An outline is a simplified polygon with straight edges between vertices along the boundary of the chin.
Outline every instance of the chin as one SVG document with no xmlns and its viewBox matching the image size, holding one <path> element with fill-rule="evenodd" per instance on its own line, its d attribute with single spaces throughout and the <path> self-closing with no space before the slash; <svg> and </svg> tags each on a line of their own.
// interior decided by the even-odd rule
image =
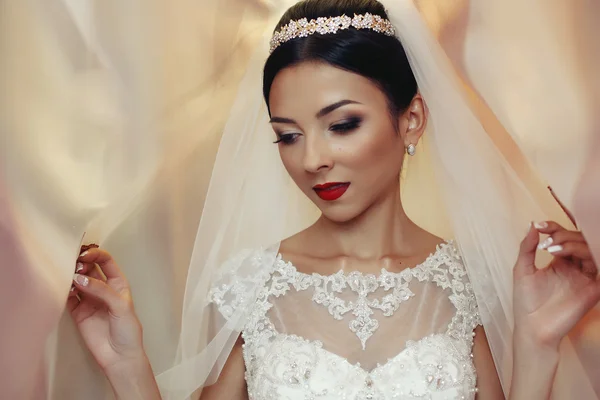
<svg viewBox="0 0 600 400">
<path fill-rule="evenodd" d="M 330 203 L 323 207 L 319 207 L 320 210 L 324 218 L 336 223 L 345 223 L 353 220 L 362 214 L 363 210 L 356 207 L 356 205 L 347 205 Z"/>
</svg>

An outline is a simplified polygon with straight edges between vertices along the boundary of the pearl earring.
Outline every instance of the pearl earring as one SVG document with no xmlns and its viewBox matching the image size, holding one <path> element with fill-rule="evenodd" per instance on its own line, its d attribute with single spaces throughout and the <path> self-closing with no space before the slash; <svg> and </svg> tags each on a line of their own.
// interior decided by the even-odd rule
<svg viewBox="0 0 600 400">
<path fill-rule="evenodd" d="M 413 144 L 409 144 L 407 148 L 407 151 L 408 155 L 413 156 L 415 155 L 416 151 L 416 146 Z"/>
</svg>

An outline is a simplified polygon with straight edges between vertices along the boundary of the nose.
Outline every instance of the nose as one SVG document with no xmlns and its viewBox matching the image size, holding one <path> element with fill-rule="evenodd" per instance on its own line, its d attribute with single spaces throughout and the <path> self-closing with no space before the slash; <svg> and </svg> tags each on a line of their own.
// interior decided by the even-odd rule
<svg viewBox="0 0 600 400">
<path fill-rule="evenodd" d="M 330 169 L 333 164 L 331 152 L 326 139 L 317 134 L 306 135 L 303 163 L 304 169 L 308 172 L 315 173 L 325 169 Z"/>
</svg>

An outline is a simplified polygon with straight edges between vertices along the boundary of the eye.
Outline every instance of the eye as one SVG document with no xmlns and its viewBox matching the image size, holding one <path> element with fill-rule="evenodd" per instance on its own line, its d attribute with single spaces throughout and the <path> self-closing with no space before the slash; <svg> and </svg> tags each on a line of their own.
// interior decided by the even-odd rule
<svg viewBox="0 0 600 400">
<path fill-rule="evenodd" d="M 352 118 L 345 121 L 340 122 L 333 125 L 330 128 L 331 131 L 341 133 L 347 133 L 359 128 L 362 121 L 361 119 L 356 117 L 357 118 Z"/>
<path fill-rule="evenodd" d="M 291 133 L 279 134 L 280 133 L 277 134 L 279 138 L 278 140 L 274 142 L 276 144 L 281 143 L 285 145 L 289 145 L 294 143 L 300 135 L 301 134 L 295 133 Z"/>
</svg>

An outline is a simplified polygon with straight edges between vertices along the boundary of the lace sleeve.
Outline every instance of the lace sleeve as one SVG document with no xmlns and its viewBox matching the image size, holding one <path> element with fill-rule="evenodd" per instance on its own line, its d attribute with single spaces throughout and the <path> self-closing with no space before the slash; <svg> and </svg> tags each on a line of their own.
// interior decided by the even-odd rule
<svg viewBox="0 0 600 400">
<path fill-rule="evenodd" d="M 482 324 L 475 295 L 461 255 L 456 246 L 452 244 L 445 249 L 445 254 L 446 262 L 451 278 L 451 283 L 450 287 L 452 292 L 449 298 L 457 310 L 455 316 L 450 325 L 450 330 L 461 336 L 472 336 L 475 328 Z"/>
<path fill-rule="evenodd" d="M 245 250 L 228 259 L 222 266 L 213 280 L 208 297 L 208 301 L 216 306 L 222 316 L 228 320 L 239 317 L 240 313 L 247 312 L 249 308 L 255 301 L 259 291 L 269 278 L 275 258 L 270 251 L 260 250 Z"/>
</svg>

